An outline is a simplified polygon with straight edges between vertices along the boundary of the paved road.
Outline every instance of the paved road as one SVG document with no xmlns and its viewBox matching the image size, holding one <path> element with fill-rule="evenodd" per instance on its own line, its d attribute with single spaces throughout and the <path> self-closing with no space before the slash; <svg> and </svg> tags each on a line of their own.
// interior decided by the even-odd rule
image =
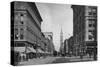
<svg viewBox="0 0 100 67">
<path fill-rule="evenodd" d="M 55 57 L 47 57 L 45 58 L 39 58 L 33 59 L 26 61 L 20 62 L 19 65 L 33 65 L 46 64 L 51 63 L 57 58 Z"/>
<path fill-rule="evenodd" d="M 60 57 L 56 59 L 51 63 L 62 63 L 69 62 L 70 59 L 68 58 Z"/>
<path fill-rule="evenodd" d="M 46 64 L 57 63 L 61 63 L 74 62 L 78 62 L 82 61 L 80 62 L 85 61 L 92 61 L 94 59 L 92 58 L 85 57 L 82 59 L 79 58 L 81 57 L 48 57 L 44 58 L 40 58 L 28 60 L 29 61 L 20 62 L 19 65 L 33 65 Z"/>
<path fill-rule="evenodd" d="M 62 57 L 58 58 L 51 63 L 61 63 L 74 62 L 78 62 L 89 61 L 93 61 L 93 58 L 85 57 L 82 59 L 81 60 L 79 56 L 77 57 Z"/>
</svg>

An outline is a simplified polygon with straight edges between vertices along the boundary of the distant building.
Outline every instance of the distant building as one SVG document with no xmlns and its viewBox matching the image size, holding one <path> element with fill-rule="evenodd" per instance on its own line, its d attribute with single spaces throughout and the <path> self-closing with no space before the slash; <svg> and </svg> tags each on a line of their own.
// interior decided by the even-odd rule
<svg viewBox="0 0 100 67">
<path fill-rule="evenodd" d="M 68 39 L 65 39 L 64 42 L 64 53 L 67 54 L 68 52 L 68 48 L 69 50 L 68 46 L 69 48 L 68 43 Z"/>
<path fill-rule="evenodd" d="M 43 32 L 44 35 L 46 39 L 47 45 L 47 51 L 51 53 L 52 55 L 54 51 L 55 50 L 53 40 L 53 33 L 51 32 Z"/>
<path fill-rule="evenodd" d="M 73 55 L 73 51 L 74 47 L 73 48 L 74 44 L 74 40 L 72 35 L 68 40 L 68 53 L 69 55 Z"/>
<path fill-rule="evenodd" d="M 61 28 L 60 37 L 60 53 L 63 54 L 64 54 L 64 47 L 63 36 L 63 32 Z"/>
<path fill-rule="evenodd" d="M 52 41 L 53 41 L 53 33 L 51 32 L 44 32 L 42 33 L 46 36 L 44 37 L 47 38 Z"/>
<path fill-rule="evenodd" d="M 73 30 L 74 44 L 74 53 L 75 55 L 79 55 L 92 54 L 96 52 L 97 46 L 97 7 L 93 6 L 87 6 L 79 5 L 81 6 L 77 5 L 73 5 L 71 6 L 73 10 Z"/>
</svg>

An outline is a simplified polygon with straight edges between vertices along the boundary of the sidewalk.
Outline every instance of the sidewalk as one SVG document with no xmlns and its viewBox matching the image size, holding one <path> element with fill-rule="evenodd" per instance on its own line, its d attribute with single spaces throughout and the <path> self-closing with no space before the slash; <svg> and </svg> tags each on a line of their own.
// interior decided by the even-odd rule
<svg viewBox="0 0 100 67">
<path fill-rule="evenodd" d="M 89 56 L 83 56 L 82 60 L 80 57 L 81 56 L 73 56 L 71 57 L 66 57 L 64 58 L 69 59 L 69 62 L 82 61 L 93 61 L 94 60 L 93 57 L 89 58 Z"/>
<path fill-rule="evenodd" d="M 50 63 L 56 59 L 55 57 L 48 57 L 44 58 L 41 58 L 31 59 L 27 61 L 21 62 L 20 61 L 19 65 L 32 65 L 43 64 Z"/>
<path fill-rule="evenodd" d="M 77 57 L 70 58 L 70 61 L 92 61 L 93 59 L 93 57 L 90 58 L 86 56 L 85 56 L 81 59 L 79 56 Z"/>
</svg>

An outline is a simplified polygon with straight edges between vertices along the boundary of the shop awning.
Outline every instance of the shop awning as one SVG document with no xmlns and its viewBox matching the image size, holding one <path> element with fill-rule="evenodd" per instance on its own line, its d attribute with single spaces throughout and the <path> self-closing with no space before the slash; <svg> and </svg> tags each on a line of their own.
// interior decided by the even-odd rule
<svg viewBox="0 0 100 67">
<path fill-rule="evenodd" d="M 28 47 L 27 48 L 26 52 L 29 53 L 31 52 L 36 53 L 36 50 L 34 48 Z"/>
<path fill-rule="evenodd" d="M 14 51 L 21 52 L 25 52 L 25 47 L 14 47 Z"/>
<path fill-rule="evenodd" d="M 44 53 L 45 52 L 40 49 L 38 49 L 39 54 L 40 53 Z"/>
</svg>

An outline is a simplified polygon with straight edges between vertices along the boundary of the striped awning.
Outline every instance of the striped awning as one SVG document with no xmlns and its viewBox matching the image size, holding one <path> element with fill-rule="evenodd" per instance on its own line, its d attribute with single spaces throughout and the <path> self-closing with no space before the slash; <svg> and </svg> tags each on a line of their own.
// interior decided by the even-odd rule
<svg viewBox="0 0 100 67">
<path fill-rule="evenodd" d="M 27 48 L 26 53 L 30 53 L 31 52 L 36 53 L 36 50 L 34 48 L 28 47 Z"/>
<path fill-rule="evenodd" d="M 38 49 L 39 54 L 40 53 L 44 53 L 45 52 L 40 49 Z"/>
<path fill-rule="evenodd" d="M 14 47 L 14 51 L 21 52 L 25 52 L 25 47 Z"/>
</svg>

